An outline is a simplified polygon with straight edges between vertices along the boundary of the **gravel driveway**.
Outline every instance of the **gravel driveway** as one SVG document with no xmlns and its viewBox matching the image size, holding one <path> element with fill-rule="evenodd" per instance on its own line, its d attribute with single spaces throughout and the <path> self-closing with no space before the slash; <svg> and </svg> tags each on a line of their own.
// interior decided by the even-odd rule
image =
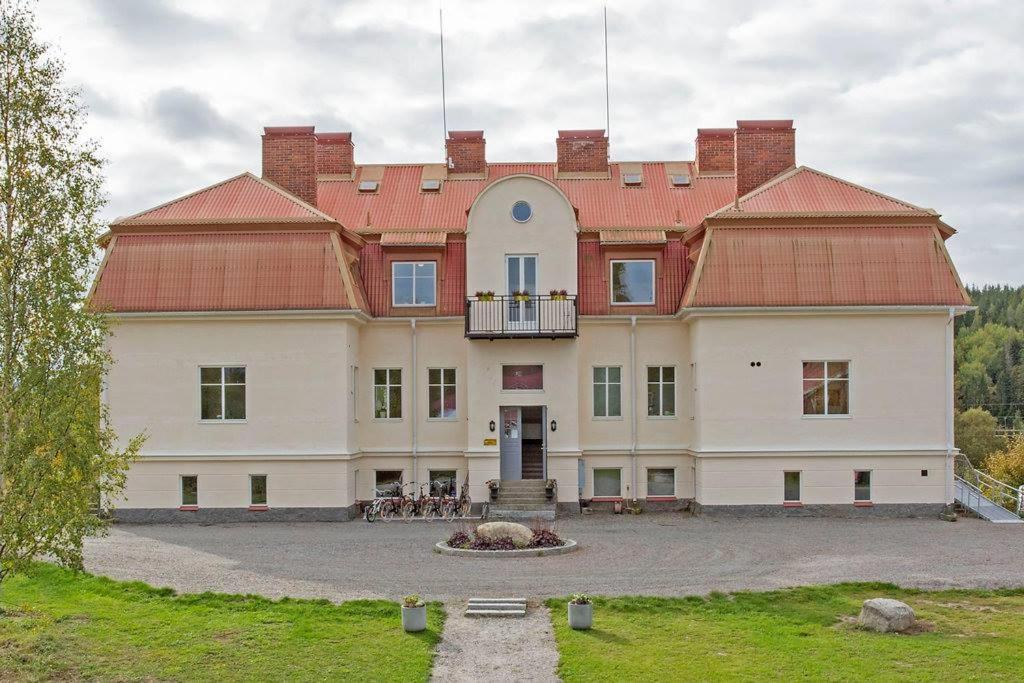
<svg viewBox="0 0 1024 683">
<path fill-rule="evenodd" d="M 87 540 L 85 554 L 87 570 L 120 579 L 134 579 L 187 592 L 216 591 L 343 600 L 364 597 L 396 598 L 415 591 L 430 599 L 450 601 L 476 596 L 542 597 L 572 593 L 674 595 L 701 594 L 716 590 L 767 589 L 803 584 L 873 580 L 923 588 L 1024 586 L 1024 525 L 998 525 L 970 518 L 951 523 L 928 519 L 731 519 L 648 513 L 639 517 L 600 515 L 559 520 L 556 525 L 560 534 L 580 541 L 580 551 L 562 556 L 509 560 L 439 556 L 431 551 L 432 545 L 447 536 L 454 526 L 444 523 L 272 523 L 213 525 L 117 525 L 107 537 Z"/>
</svg>

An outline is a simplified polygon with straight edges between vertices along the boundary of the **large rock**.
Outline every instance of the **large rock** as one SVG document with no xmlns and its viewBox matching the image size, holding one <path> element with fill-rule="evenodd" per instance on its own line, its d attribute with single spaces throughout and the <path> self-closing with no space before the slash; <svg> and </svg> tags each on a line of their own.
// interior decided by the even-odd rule
<svg viewBox="0 0 1024 683">
<path fill-rule="evenodd" d="M 528 545 L 532 540 L 533 534 L 530 528 L 518 523 L 502 521 L 484 523 L 478 526 L 476 530 L 477 536 L 487 539 L 492 540 L 500 538 L 511 538 L 516 545 Z"/>
<path fill-rule="evenodd" d="M 857 621 L 864 627 L 877 632 L 901 632 L 910 628 L 915 623 L 915 614 L 910 606 L 898 600 L 883 598 L 867 599 L 863 604 L 862 609 Z"/>
</svg>

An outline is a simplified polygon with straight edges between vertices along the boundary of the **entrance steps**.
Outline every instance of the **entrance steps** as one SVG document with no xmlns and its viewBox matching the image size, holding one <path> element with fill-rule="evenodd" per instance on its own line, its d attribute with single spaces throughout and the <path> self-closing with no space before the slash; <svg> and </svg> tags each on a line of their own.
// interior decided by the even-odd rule
<svg viewBox="0 0 1024 683">
<path fill-rule="evenodd" d="M 502 480 L 499 486 L 497 498 L 491 505 L 488 514 L 488 519 L 519 520 L 541 519 L 549 521 L 555 518 L 555 503 L 548 500 L 546 493 L 546 481 L 542 479 L 525 479 L 521 480 Z"/>
<path fill-rule="evenodd" d="M 470 598 L 465 613 L 465 617 L 490 617 L 505 618 L 524 617 L 526 613 L 526 600 L 522 598 Z"/>
</svg>

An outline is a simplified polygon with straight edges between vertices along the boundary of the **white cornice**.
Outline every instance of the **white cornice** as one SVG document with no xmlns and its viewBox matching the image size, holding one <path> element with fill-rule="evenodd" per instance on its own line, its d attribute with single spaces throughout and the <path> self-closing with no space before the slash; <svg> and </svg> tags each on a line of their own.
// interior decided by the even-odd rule
<svg viewBox="0 0 1024 683">
<path fill-rule="evenodd" d="M 681 319 L 687 319 L 693 317 L 771 316 L 843 315 L 897 315 L 920 314 L 940 314 L 947 315 L 951 309 L 957 315 L 961 315 L 976 308 L 971 306 L 921 305 L 857 305 L 855 306 L 802 306 L 780 307 L 692 307 L 680 309 L 676 316 Z"/>
</svg>

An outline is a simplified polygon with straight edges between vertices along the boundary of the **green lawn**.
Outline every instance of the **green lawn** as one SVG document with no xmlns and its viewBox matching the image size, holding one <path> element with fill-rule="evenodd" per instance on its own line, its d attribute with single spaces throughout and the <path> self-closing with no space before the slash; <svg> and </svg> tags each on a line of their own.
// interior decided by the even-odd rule
<svg viewBox="0 0 1024 683">
<path fill-rule="evenodd" d="M 708 598 L 612 598 L 595 600 L 594 629 L 574 632 L 567 626 L 565 600 L 550 600 L 560 658 L 559 672 L 566 681 L 696 680 L 1021 680 L 1024 670 L 1024 590 L 919 592 L 882 584 L 845 584 L 756 593 L 714 594 Z M 879 634 L 860 630 L 848 620 L 858 613 L 863 600 L 872 597 L 895 597 L 913 606 L 919 621 L 928 622 L 923 632 L 913 635 Z"/>
<path fill-rule="evenodd" d="M 441 604 L 430 604 L 427 632 L 407 635 L 400 627 L 400 606 L 384 601 L 350 601 L 337 606 L 327 601 L 293 600 L 270 601 L 259 597 L 218 594 L 178 595 L 168 589 L 156 589 L 140 583 L 122 583 L 39 563 L 30 574 L 9 578 L 0 587 L 0 680 L 50 679 L 125 680 L 349 680 L 426 681 L 444 618 Z"/>
</svg>

